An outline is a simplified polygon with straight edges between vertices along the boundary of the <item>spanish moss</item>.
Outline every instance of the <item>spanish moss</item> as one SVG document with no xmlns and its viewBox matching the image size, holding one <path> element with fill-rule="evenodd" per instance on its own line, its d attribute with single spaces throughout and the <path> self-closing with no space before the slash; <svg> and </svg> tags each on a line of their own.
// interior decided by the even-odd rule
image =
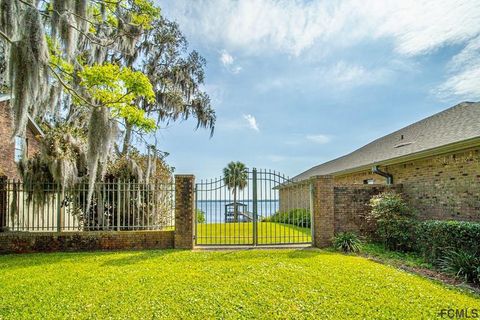
<svg viewBox="0 0 480 320">
<path fill-rule="evenodd" d="M 0 29 L 4 31 L 7 35 L 13 39 L 16 37 L 19 23 L 18 18 L 19 18 L 18 13 L 18 0 L 0 0 Z"/>
<path fill-rule="evenodd" d="M 29 112 L 34 118 L 38 112 L 37 107 L 44 100 L 47 95 L 48 89 L 48 68 L 49 54 L 42 23 L 40 13 L 35 9 L 27 7 L 24 19 L 25 30 L 21 39 L 12 43 L 11 47 L 9 67 L 9 77 L 11 84 L 11 89 L 13 94 L 12 105 L 14 124 L 14 136 L 24 136 Z"/>
<path fill-rule="evenodd" d="M 104 107 L 99 107 L 93 109 L 89 124 L 88 135 L 88 140 L 87 163 L 89 179 L 88 196 L 88 207 L 90 207 L 90 200 L 93 194 L 95 183 L 98 177 L 101 181 L 105 173 L 107 160 L 117 131 L 116 126 L 110 119 L 110 113 L 108 108 Z"/>
</svg>

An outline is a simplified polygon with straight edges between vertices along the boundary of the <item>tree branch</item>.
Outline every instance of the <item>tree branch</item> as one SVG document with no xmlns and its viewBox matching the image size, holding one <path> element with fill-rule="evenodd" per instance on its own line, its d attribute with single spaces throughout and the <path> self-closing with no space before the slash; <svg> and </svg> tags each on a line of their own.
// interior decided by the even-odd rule
<svg viewBox="0 0 480 320">
<path fill-rule="evenodd" d="M 0 30 L 0 36 L 6 40 L 9 44 L 12 44 L 13 42 L 5 33 Z"/>
<path fill-rule="evenodd" d="M 102 43 L 98 40 L 94 39 L 89 35 L 81 30 L 75 26 L 71 24 L 67 24 L 71 27 L 80 33 L 84 36 L 91 42 L 98 45 L 105 47 L 109 47 L 115 43 L 116 39 L 116 37 L 113 39 L 112 39 L 110 43 L 104 44 Z"/>
<path fill-rule="evenodd" d="M 53 74 L 64 88 L 73 95 L 81 100 L 87 104 L 92 107 L 100 107 L 100 106 L 93 104 L 80 95 L 72 88 L 66 83 L 63 80 L 57 72 L 49 65 L 48 67 Z"/>
</svg>

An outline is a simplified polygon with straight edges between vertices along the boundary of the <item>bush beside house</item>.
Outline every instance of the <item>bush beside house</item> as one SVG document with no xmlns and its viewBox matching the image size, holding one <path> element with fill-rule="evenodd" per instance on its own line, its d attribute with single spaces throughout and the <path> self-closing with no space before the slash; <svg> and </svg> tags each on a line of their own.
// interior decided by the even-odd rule
<svg viewBox="0 0 480 320">
<path fill-rule="evenodd" d="M 392 192 L 387 192 L 372 197 L 370 201 L 370 205 L 372 209 L 370 213 L 366 218 L 375 226 L 374 230 L 374 238 L 384 244 L 388 249 L 393 250 L 408 251 L 412 249 L 414 233 L 416 227 L 417 221 L 415 214 L 410 210 L 405 202 L 399 194 Z"/>
<path fill-rule="evenodd" d="M 437 260 L 449 250 L 460 251 L 468 251 L 480 255 L 480 223 L 476 223 L 460 221 L 426 221 L 419 224 L 416 231 L 417 249 L 423 256 L 429 260 Z"/>
<path fill-rule="evenodd" d="M 434 220 L 424 221 L 417 220 L 415 213 L 409 208 L 399 194 L 388 192 L 372 197 L 369 204 L 372 209 L 367 219 L 375 225 L 374 231 L 367 235 L 371 241 L 381 243 L 391 250 L 406 252 L 413 251 L 424 257 L 426 261 L 430 262 L 442 270 L 464 279 L 469 282 L 480 283 L 480 223 L 461 221 L 438 221 Z"/>
</svg>

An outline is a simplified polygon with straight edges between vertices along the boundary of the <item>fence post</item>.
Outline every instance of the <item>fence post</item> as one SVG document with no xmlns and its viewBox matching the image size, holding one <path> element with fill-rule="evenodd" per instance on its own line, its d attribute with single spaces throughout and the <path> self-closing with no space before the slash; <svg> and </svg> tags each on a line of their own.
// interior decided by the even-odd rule
<svg viewBox="0 0 480 320">
<path fill-rule="evenodd" d="M 58 184 L 57 201 L 57 232 L 61 232 L 62 230 L 63 221 L 62 208 L 62 198 L 63 192 L 62 192 L 60 184 Z"/>
<path fill-rule="evenodd" d="M 119 178 L 117 181 L 117 201 L 116 205 L 117 211 L 117 218 L 116 216 L 117 222 L 117 231 L 120 231 L 121 225 L 121 220 L 120 222 L 121 214 L 120 210 L 121 196 L 121 189 L 120 191 L 121 185 L 121 181 Z"/>
<path fill-rule="evenodd" d="M 329 175 L 322 176 L 316 176 L 311 179 L 312 186 L 312 190 L 311 194 L 312 198 L 311 203 L 312 203 L 313 233 L 314 238 L 313 243 L 315 247 L 326 247 L 331 245 L 331 241 L 334 235 L 334 188 L 333 177 Z"/>
<path fill-rule="evenodd" d="M 254 242 L 254 246 L 257 246 L 258 242 L 258 220 L 257 222 L 258 216 L 258 205 L 257 184 L 257 169 L 253 167 L 252 177 L 253 187 L 252 185 L 253 207 L 253 230 Z"/>
<path fill-rule="evenodd" d="M 194 244 L 195 214 L 195 199 L 194 195 L 195 185 L 195 179 L 194 175 L 175 175 L 175 224 L 174 247 L 180 249 L 192 249 Z"/>
<path fill-rule="evenodd" d="M 0 232 L 6 231 L 5 230 L 7 226 L 7 198 L 8 182 L 7 177 L 0 177 Z"/>
</svg>

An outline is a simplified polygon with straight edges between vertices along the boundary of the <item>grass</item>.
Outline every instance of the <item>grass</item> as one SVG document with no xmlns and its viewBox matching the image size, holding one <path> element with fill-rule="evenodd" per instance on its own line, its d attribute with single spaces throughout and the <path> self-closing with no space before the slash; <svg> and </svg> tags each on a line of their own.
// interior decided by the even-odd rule
<svg viewBox="0 0 480 320">
<path fill-rule="evenodd" d="M 411 267 L 430 269 L 434 269 L 431 263 L 426 262 L 422 257 L 415 253 L 406 253 L 395 251 L 387 250 L 383 245 L 379 244 L 370 243 L 362 244 L 362 254 L 368 256 L 379 259 L 386 263 L 394 265 L 399 265 L 399 264 Z"/>
<path fill-rule="evenodd" d="M 480 298 L 459 290 L 446 287 L 439 283 L 360 257 L 316 250 L 250 250 L 227 252 L 215 251 L 199 252 L 167 250 L 158 251 L 34 254 L 0 256 L 0 319 L 90 319 L 117 318 L 150 319 L 154 318 L 173 319 L 274 319 L 438 319 L 437 314 L 444 308 L 472 309 L 480 305 Z"/>
<path fill-rule="evenodd" d="M 242 222 L 240 223 L 219 223 L 197 224 L 197 244 L 201 245 L 216 244 L 236 244 L 240 245 L 245 244 L 253 244 L 253 222 Z M 288 224 L 269 222 L 262 222 L 258 221 L 258 244 L 265 244 L 294 243 L 307 243 L 311 242 L 311 228 L 304 228 Z"/>
</svg>

